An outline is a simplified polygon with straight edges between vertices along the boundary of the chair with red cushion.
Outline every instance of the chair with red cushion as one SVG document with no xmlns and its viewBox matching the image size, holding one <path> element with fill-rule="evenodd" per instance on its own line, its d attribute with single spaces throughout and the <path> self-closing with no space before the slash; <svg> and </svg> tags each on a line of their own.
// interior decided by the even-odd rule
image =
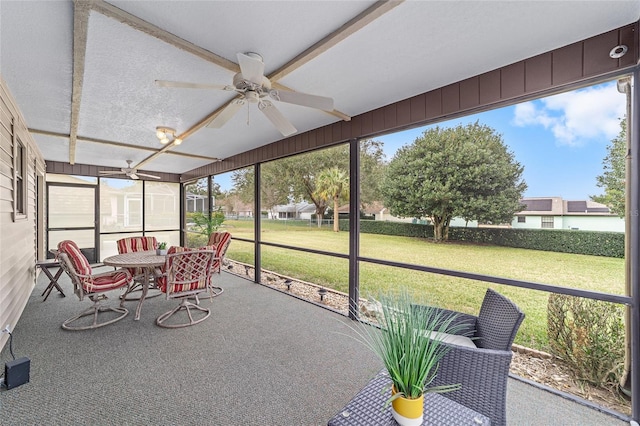
<svg viewBox="0 0 640 426">
<path fill-rule="evenodd" d="M 149 237 L 138 236 L 123 238 L 117 241 L 117 248 L 119 254 L 134 252 L 156 250 L 158 246 L 158 243 L 156 237 Z M 129 288 L 121 297 L 125 300 L 129 301 L 134 300 L 139 300 L 139 298 L 132 297 L 128 297 L 129 294 L 135 291 L 141 291 L 144 280 L 144 272 L 142 268 L 127 268 L 133 277 L 134 279 L 131 286 Z M 148 295 L 147 298 L 158 296 L 161 293 Z"/>
<path fill-rule="evenodd" d="M 88 260 L 73 241 L 65 240 L 58 244 L 58 256 L 61 266 L 71 278 L 74 286 L 74 292 L 82 302 L 86 296 L 92 301 L 93 305 L 79 314 L 64 321 L 62 325 L 62 329 L 73 330 L 82 330 L 98 328 L 121 320 L 128 314 L 128 310 L 121 306 L 113 307 L 102 306 L 99 301 L 107 299 L 106 292 L 128 286 L 132 281 L 132 276 L 128 270 L 122 269 L 98 274 L 94 274 Z M 115 312 L 118 316 L 109 315 L 109 319 L 99 322 L 99 314 L 106 312 Z M 85 316 L 93 316 L 93 322 L 82 321 L 75 323 Z"/>
<path fill-rule="evenodd" d="M 212 248 L 217 252 L 212 267 L 212 273 L 221 273 L 221 267 L 228 247 L 231 241 L 231 234 L 225 230 L 221 232 L 215 232 L 210 235 L 208 243 L 208 247 Z M 222 287 L 213 285 L 213 277 L 212 275 L 210 288 L 211 290 L 209 297 L 214 297 L 220 294 L 224 291 Z"/>
<path fill-rule="evenodd" d="M 216 252 L 216 258 L 212 267 L 212 272 L 220 273 L 222 264 L 228 247 L 231 241 L 231 234 L 226 231 L 221 232 L 215 232 L 211 234 L 207 245 L 213 247 Z"/>
<path fill-rule="evenodd" d="M 181 303 L 176 308 L 161 315 L 156 320 L 156 325 L 167 328 L 175 328 L 189 326 L 202 322 L 211 315 L 211 310 L 200 305 L 199 294 L 210 292 L 211 267 L 215 256 L 215 251 L 210 247 L 205 247 L 198 249 L 192 249 L 172 246 L 168 252 L 166 262 L 156 279 L 156 283 L 159 289 L 166 294 L 166 299 L 180 299 Z M 186 311 L 189 322 L 168 322 L 166 321 L 179 311 Z"/>
</svg>

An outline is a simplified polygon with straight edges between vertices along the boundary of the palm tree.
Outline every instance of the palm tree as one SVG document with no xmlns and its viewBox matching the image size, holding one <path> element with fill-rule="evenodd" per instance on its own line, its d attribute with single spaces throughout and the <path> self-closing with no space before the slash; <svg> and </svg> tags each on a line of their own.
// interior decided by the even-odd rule
<svg viewBox="0 0 640 426">
<path fill-rule="evenodd" d="M 333 205 L 334 221 L 333 228 L 334 232 L 339 232 L 339 216 L 338 211 L 340 199 L 348 199 L 349 195 L 349 176 L 343 171 L 335 167 L 333 168 L 323 170 L 318 176 L 316 183 L 316 191 L 320 197 L 326 200 L 333 199 Z"/>
</svg>

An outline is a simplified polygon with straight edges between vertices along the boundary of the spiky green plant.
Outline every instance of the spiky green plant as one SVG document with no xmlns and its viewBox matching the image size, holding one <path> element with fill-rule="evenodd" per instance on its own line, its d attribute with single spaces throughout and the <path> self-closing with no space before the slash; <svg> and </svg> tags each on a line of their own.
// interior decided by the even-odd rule
<svg viewBox="0 0 640 426">
<path fill-rule="evenodd" d="M 429 305 L 415 302 L 406 290 L 398 293 L 382 293 L 376 298 L 381 310 L 375 311 L 374 316 L 381 330 L 366 323 L 361 319 L 358 327 L 352 328 L 356 333 L 359 340 L 380 358 L 388 372 L 397 393 L 389 399 L 388 403 L 400 396 L 410 399 L 419 398 L 422 394 L 430 392 L 442 393 L 460 389 L 460 384 L 430 386 L 437 374 L 439 362 L 451 347 L 443 343 L 443 333 L 454 334 L 461 331 L 463 327 L 454 323 L 455 315 L 445 314 L 440 310 Z"/>
</svg>

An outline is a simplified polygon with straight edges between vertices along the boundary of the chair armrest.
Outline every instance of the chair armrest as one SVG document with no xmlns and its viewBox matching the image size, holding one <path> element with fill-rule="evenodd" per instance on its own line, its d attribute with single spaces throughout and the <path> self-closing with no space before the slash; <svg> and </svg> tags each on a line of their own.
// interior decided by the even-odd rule
<svg viewBox="0 0 640 426">
<path fill-rule="evenodd" d="M 445 344 L 451 348 L 440 362 L 433 385 L 460 384 L 461 388 L 455 391 L 442 394 L 444 396 L 483 414 L 491 419 L 491 425 L 506 425 L 506 400 L 507 382 L 512 355 L 511 351 L 507 351 L 464 347 Z"/>
</svg>

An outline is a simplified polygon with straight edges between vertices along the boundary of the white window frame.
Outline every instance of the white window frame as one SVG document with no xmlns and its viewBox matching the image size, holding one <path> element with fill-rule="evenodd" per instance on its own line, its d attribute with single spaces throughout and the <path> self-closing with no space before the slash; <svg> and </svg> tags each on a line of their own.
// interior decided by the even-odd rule
<svg viewBox="0 0 640 426">
<path fill-rule="evenodd" d="M 28 156 L 29 158 L 28 146 L 17 136 L 15 126 L 13 126 L 13 133 L 12 137 L 13 141 L 13 220 L 16 221 L 26 220 L 28 211 L 27 183 L 28 179 Z"/>
</svg>

